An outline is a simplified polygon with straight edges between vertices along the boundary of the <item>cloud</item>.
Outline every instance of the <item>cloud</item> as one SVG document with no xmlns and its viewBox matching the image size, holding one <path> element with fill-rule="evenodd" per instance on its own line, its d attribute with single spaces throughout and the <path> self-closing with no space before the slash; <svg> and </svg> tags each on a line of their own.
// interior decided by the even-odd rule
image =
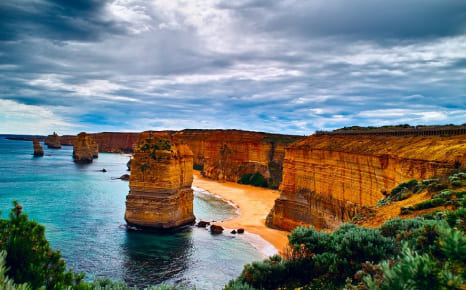
<svg viewBox="0 0 466 290">
<path fill-rule="evenodd" d="M 310 134 L 317 129 L 330 129 L 354 125 L 384 125 L 388 123 L 432 124 L 441 123 L 465 123 L 466 71 L 466 3 L 460 0 L 432 1 L 411 0 L 377 1 L 362 0 L 298 1 L 291 0 L 275 1 L 252 0 L 232 1 L 209 0 L 203 1 L 130 0 L 69 2 L 46 0 L 20 0 L 0 2 L 0 100 L 13 102 L 12 106 L 42 108 L 54 113 L 52 120 L 65 120 L 64 130 L 73 130 L 67 125 L 76 124 L 78 130 L 137 131 L 148 129 L 217 128 L 233 128 L 284 133 Z"/>
<path fill-rule="evenodd" d="M 55 128 L 60 128 L 60 134 L 74 132 L 77 126 L 66 121 L 62 116 L 58 115 L 50 108 L 42 106 L 36 106 L 20 104 L 16 102 L 8 100 L 0 100 L 0 112 L 3 112 L 0 116 L 0 132 L 9 132 L 19 134 L 31 134 L 32 131 L 35 134 L 42 134 L 44 135 L 49 134 L 55 130 Z"/>
</svg>

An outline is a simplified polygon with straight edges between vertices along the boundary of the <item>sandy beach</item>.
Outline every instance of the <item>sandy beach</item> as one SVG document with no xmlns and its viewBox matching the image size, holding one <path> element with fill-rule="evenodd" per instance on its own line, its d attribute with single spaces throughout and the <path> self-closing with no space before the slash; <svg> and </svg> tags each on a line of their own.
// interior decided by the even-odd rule
<svg viewBox="0 0 466 290">
<path fill-rule="evenodd" d="M 239 184 L 231 182 L 220 182 L 205 178 L 200 175 L 199 171 L 194 171 L 194 177 L 193 186 L 201 188 L 219 196 L 233 203 L 239 207 L 240 211 L 240 215 L 234 219 L 227 221 L 215 223 L 224 227 L 232 229 L 243 228 L 248 232 L 258 235 L 271 244 L 281 253 L 289 242 L 287 236 L 290 232 L 277 230 L 266 227 L 265 222 L 265 218 L 274 204 L 275 199 L 279 197 L 279 191 Z"/>
</svg>

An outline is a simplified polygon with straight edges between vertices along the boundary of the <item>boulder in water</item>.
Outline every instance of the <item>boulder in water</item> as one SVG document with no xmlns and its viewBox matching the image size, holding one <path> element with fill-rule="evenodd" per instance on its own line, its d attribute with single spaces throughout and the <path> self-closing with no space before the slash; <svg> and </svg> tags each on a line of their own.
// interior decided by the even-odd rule
<svg viewBox="0 0 466 290">
<path fill-rule="evenodd" d="M 220 226 L 216 225 L 211 225 L 210 228 L 210 232 L 213 234 L 221 234 L 223 232 L 224 228 Z"/>
<path fill-rule="evenodd" d="M 130 175 L 129 174 L 125 174 L 123 175 L 119 178 L 119 179 L 128 181 L 130 177 Z"/>
<path fill-rule="evenodd" d="M 203 221 L 199 221 L 197 224 L 197 228 L 198 227 L 206 228 L 208 224 L 209 226 L 210 224 L 210 222 Z"/>
</svg>

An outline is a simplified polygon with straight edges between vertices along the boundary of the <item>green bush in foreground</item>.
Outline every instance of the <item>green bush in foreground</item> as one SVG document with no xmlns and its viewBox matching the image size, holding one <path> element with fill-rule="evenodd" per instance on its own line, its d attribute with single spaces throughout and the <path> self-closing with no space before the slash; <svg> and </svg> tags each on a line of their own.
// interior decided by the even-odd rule
<svg viewBox="0 0 466 290">
<path fill-rule="evenodd" d="M 65 261 L 61 257 L 60 251 L 53 251 L 45 237 L 45 228 L 36 222 L 28 220 L 28 215 L 21 213 L 22 207 L 15 201 L 9 220 L 0 219 L 0 250 L 7 251 L 6 260 L 6 264 L 9 269 L 7 273 L 16 283 L 28 283 L 30 287 L 34 289 L 44 287 L 47 289 L 62 289 L 71 286 L 79 286 L 85 274 L 74 274 L 71 269 L 66 271 Z"/>
<path fill-rule="evenodd" d="M 284 259 L 276 256 L 260 262 L 254 262 L 245 266 L 243 271 L 237 279 L 229 282 L 224 289 L 343 289 L 462 289 L 466 278 L 465 264 L 466 260 L 466 238 L 464 234 L 464 208 L 459 208 L 455 211 L 445 211 L 432 214 L 429 219 L 420 217 L 412 219 L 395 218 L 386 222 L 377 229 L 365 228 L 350 224 L 344 224 L 332 233 L 320 232 L 312 228 L 300 227 L 294 230 L 289 237 L 290 249 Z"/>
<path fill-rule="evenodd" d="M 230 282 L 228 289 L 233 289 L 233 283 L 246 284 L 258 289 L 292 288 L 307 285 L 312 285 L 318 288 L 325 286 L 330 289 L 344 285 L 347 277 L 352 275 L 361 269 L 362 263 L 369 261 L 378 262 L 387 257 L 393 256 L 393 237 L 383 237 L 379 229 L 364 228 L 351 224 L 345 224 L 332 233 L 320 232 L 311 227 L 300 227 L 294 230 L 289 237 L 290 251 L 286 259 L 275 256 L 261 262 L 256 262 L 246 265 L 242 273 L 236 281 Z"/>
<path fill-rule="evenodd" d="M 98 290 L 135 290 L 139 289 L 135 287 L 130 287 L 122 281 L 113 281 L 107 278 L 100 278 L 96 279 L 92 282 L 83 282 L 84 273 L 79 274 L 73 273 L 71 269 L 66 270 L 65 262 L 62 258 L 59 250 L 55 251 L 51 250 L 49 243 L 45 237 L 45 228 L 41 225 L 34 221 L 28 220 L 28 216 L 22 212 L 22 207 L 14 200 L 14 207 L 10 214 L 10 219 L 0 219 L 0 289 L 12 290 L 35 289 L 66 289 L 89 290 L 93 289 Z M 151 290 L 170 290 L 176 287 L 169 285 L 160 285 L 158 286 L 151 286 L 144 289 Z M 176 288 L 182 290 L 189 288 L 181 287 Z"/>
<path fill-rule="evenodd" d="M 1 251 L 0 254 L 0 289 L 7 290 L 24 290 L 28 289 L 27 284 L 22 284 L 18 285 L 14 283 L 14 281 L 7 276 L 7 270 L 6 263 L 5 259 L 7 255 L 5 251 Z"/>
</svg>

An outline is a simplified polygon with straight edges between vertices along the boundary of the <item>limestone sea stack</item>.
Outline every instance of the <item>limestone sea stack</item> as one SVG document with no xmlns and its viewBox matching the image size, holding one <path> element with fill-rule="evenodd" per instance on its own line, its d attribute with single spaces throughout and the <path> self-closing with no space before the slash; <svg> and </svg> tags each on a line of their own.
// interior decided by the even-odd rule
<svg viewBox="0 0 466 290">
<path fill-rule="evenodd" d="M 126 200 L 126 206 L 125 219 L 130 226 L 135 226 L 140 228 L 167 229 L 176 227 L 194 222 L 195 218 L 193 212 L 193 191 L 191 187 L 193 179 L 193 153 L 183 141 L 166 132 L 152 132 L 148 131 L 140 134 L 134 146 L 134 155 L 131 163 L 130 190 Z"/>
<path fill-rule="evenodd" d="M 49 147 L 47 148 L 52 148 L 56 149 L 61 148 L 60 138 L 56 132 L 54 132 L 53 135 L 48 135 L 45 140 L 44 143 L 45 144 Z"/>
<path fill-rule="evenodd" d="M 39 142 L 35 137 L 33 140 L 34 151 L 33 155 L 36 156 L 42 156 L 44 155 L 44 151 Z"/>
<path fill-rule="evenodd" d="M 76 163 L 92 163 L 94 158 L 98 158 L 98 144 L 94 141 L 93 137 L 84 132 L 80 132 L 75 139 L 74 143 L 73 154 L 73 158 Z"/>
</svg>

